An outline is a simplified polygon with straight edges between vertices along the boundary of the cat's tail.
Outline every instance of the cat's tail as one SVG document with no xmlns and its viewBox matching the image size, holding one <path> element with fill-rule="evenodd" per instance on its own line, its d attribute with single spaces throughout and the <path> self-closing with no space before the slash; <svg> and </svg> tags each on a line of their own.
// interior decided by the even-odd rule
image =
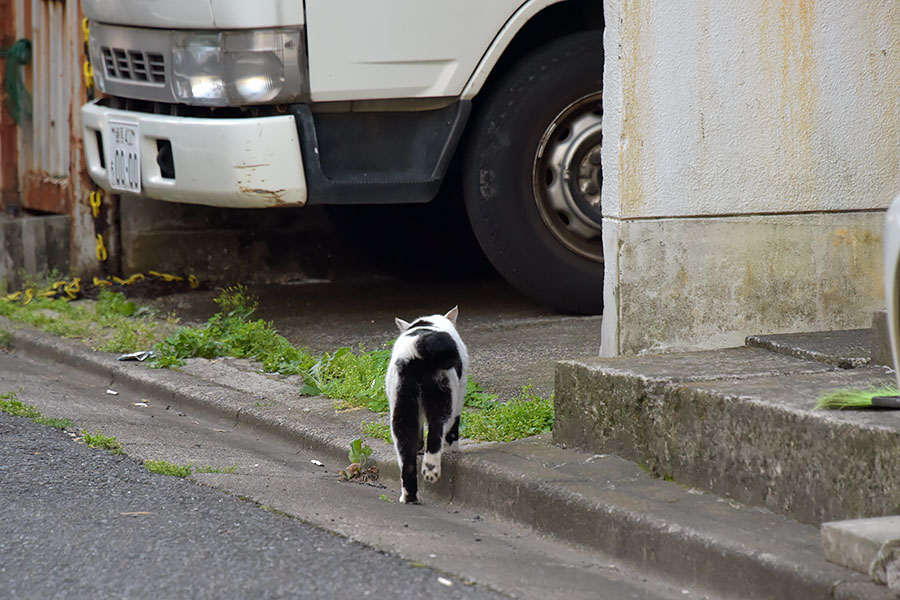
<svg viewBox="0 0 900 600">
<path fill-rule="evenodd" d="M 461 360 L 457 344 L 447 332 L 434 332 L 419 336 L 416 345 L 416 350 L 423 365 L 436 370 L 445 370 L 455 368 L 459 374 L 461 368 Z"/>
</svg>

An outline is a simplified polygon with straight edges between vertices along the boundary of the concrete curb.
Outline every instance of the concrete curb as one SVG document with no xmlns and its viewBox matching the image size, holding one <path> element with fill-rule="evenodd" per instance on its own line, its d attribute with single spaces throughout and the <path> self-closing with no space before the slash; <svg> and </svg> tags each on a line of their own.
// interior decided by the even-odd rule
<svg viewBox="0 0 900 600">
<path fill-rule="evenodd" d="M 640 568 L 665 573 L 690 586 L 725 595 L 746 598 L 891 598 L 886 590 L 853 571 L 827 563 L 822 556 L 818 530 L 758 509 L 750 508 L 648 476 L 634 464 L 613 456 L 588 454 L 554 446 L 546 436 L 504 444 L 479 444 L 466 447 L 463 454 L 447 456 L 441 482 L 422 491 L 426 502 L 438 497 L 445 501 L 458 502 L 529 526 L 539 532 L 616 556 Z M 359 436 L 359 415 L 335 414 L 331 401 L 323 398 L 299 398 L 290 383 L 276 384 L 274 391 L 243 391 L 181 371 L 156 371 L 139 364 L 116 362 L 114 355 L 89 351 L 82 344 L 44 334 L 2 319 L 0 326 L 11 332 L 12 346 L 30 355 L 109 378 L 111 386 L 125 387 L 146 395 L 180 404 L 266 435 L 278 436 L 338 463 L 345 460 L 349 442 Z M 371 441 L 381 472 L 397 491 L 397 469 L 391 448 L 382 442 Z M 254 378 L 231 369 L 237 385 L 254 388 Z M 226 380 L 230 366 L 217 363 L 211 376 Z"/>
</svg>

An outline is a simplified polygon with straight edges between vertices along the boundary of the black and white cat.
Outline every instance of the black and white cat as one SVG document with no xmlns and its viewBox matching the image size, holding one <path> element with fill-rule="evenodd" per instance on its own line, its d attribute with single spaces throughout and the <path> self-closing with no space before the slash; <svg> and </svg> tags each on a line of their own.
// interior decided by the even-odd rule
<svg viewBox="0 0 900 600">
<path fill-rule="evenodd" d="M 416 455 L 423 443 L 423 423 L 427 420 L 428 434 L 422 466 L 423 478 L 430 483 L 437 482 L 441 473 L 441 456 L 445 444 L 453 451 L 459 451 L 459 424 L 466 387 L 468 363 L 467 350 L 455 327 L 459 308 L 455 307 L 444 315 L 421 317 L 410 323 L 398 318 L 394 320 L 401 332 L 394 345 L 386 376 L 385 387 L 390 407 L 391 430 L 401 472 L 401 503 L 417 503 L 417 489 Z"/>
</svg>

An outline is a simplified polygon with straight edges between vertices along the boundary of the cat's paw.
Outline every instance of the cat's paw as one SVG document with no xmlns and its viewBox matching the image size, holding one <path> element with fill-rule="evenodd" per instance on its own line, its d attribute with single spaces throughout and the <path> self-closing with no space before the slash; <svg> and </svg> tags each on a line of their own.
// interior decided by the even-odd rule
<svg viewBox="0 0 900 600">
<path fill-rule="evenodd" d="M 422 474 L 426 482 L 430 483 L 434 483 L 440 478 L 441 472 L 440 455 L 436 454 L 426 454 L 422 463 Z"/>
<path fill-rule="evenodd" d="M 418 504 L 417 497 L 407 494 L 406 490 L 402 490 L 400 495 L 399 502 L 405 504 Z"/>
</svg>

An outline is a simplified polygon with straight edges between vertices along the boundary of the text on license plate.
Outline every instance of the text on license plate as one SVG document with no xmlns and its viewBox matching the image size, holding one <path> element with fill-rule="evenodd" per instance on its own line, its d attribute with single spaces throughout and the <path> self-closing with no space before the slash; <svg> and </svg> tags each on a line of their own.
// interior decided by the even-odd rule
<svg viewBox="0 0 900 600">
<path fill-rule="evenodd" d="M 141 193 L 141 167 L 138 124 L 131 122 L 112 121 L 108 122 L 107 136 L 108 144 L 108 152 L 107 157 L 109 180 L 111 189 L 135 193 Z"/>
</svg>

